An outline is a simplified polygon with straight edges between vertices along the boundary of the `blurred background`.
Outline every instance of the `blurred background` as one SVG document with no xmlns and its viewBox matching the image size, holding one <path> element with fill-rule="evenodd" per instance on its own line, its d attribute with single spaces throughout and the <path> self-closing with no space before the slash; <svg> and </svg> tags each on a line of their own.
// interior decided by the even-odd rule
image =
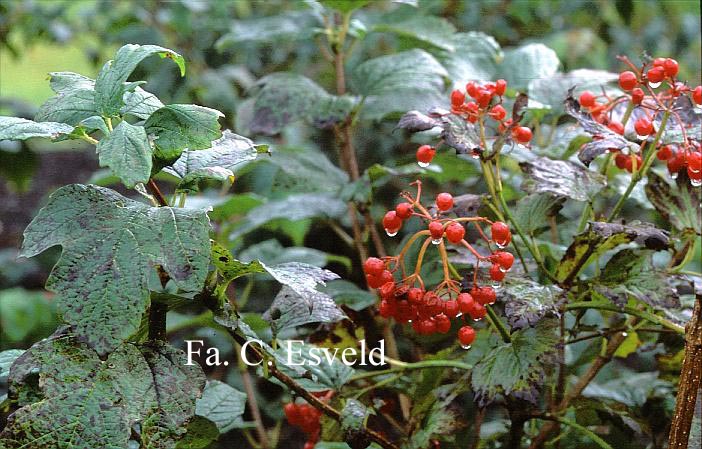
<svg viewBox="0 0 702 449">
<path fill-rule="evenodd" d="M 249 0 L 98 1 L 84 0 L 0 0 L 0 114 L 31 118 L 42 103 L 53 95 L 47 80 L 47 72 L 72 71 L 94 78 L 102 65 L 125 43 L 156 44 L 181 52 L 187 62 L 187 76 L 181 79 L 171 65 L 152 58 L 139 65 L 132 79 L 147 80 L 147 88 L 165 103 L 198 103 L 224 112 L 223 127 L 249 136 L 238 121 L 238 111 L 257 79 L 274 72 L 291 71 L 305 75 L 332 92 L 334 80 L 333 67 L 320 56 L 318 34 L 322 29 L 316 12 L 320 6 L 313 1 Z M 680 78 L 695 86 L 701 82 L 700 2 L 679 0 L 528 0 L 422 0 L 414 1 L 374 1 L 354 15 L 351 32 L 365 35 L 348 64 L 418 46 L 410 37 L 379 32 L 371 26 L 390 16 L 399 21 L 421 14 L 441 17 L 460 32 L 482 32 L 493 36 L 502 49 L 531 42 L 543 43 L 557 52 L 563 72 L 583 68 L 617 71 L 622 68 L 615 56 L 625 54 L 637 59 L 646 51 L 652 56 L 675 57 L 681 64 Z M 27 142 L 0 142 L 0 350 L 26 347 L 53 332 L 57 324 L 50 297 L 42 287 L 59 253 L 58 248 L 30 260 L 16 258 L 22 232 L 50 192 L 65 184 L 91 182 L 119 188 L 104 170 L 99 169 L 94 152 L 77 140 L 55 143 L 35 139 Z M 264 243 L 275 252 L 272 236 L 285 246 L 303 246 L 327 255 L 325 263 L 344 277 L 352 276 L 353 252 L 340 249 L 330 228 L 308 222 L 282 230 L 269 228 L 248 237 L 238 248 Z M 406 135 L 393 131 L 396 120 L 366 122 L 358 133 L 357 148 L 362 171 L 375 163 L 393 166 L 413 162 Z M 292 179 L 281 180 L 277 166 L 255 164 L 234 186 L 231 192 L 256 192 L 249 198 L 254 206 L 258 195 L 269 199 L 297 189 Z M 316 145 L 334 163 L 337 159 L 331 132 L 293 125 L 269 140 L 278 148 Z M 437 164 L 446 164 L 442 177 L 433 178 L 437 184 L 465 183 L 466 171 L 475 170 L 470 164 L 450 170 L 451 159 L 437 158 Z M 204 195 L 200 204 L 217 204 L 218 192 Z M 239 202 L 234 209 L 220 213 L 244 212 L 253 206 Z M 387 198 L 396 195 L 401 186 L 393 186 Z M 426 29 L 426 33 L 441 33 L 442 29 Z"/>
</svg>

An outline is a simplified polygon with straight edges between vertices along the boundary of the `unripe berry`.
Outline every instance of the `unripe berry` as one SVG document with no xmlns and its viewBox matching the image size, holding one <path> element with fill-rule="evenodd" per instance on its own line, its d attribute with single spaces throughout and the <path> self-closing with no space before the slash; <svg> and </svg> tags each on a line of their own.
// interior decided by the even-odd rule
<svg viewBox="0 0 702 449">
<path fill-rule="evenodd" d="M 643 136 L 647 136 L 653 133 L 654 129 L 653 130 L 653 125 L 649 119 L 643 117 L 636 120 L 634 126 L 635 130 L 638 135 Z"/>
<path fill-rule="evenodd" d="M 505 278 L 506 274 L 505 272 L 501 270 L 501 267 L 497 264 L 493 264 L 490 269 L 489 272 L 491 279 L 495 281 L 501 281 Z"/>
<path fill-rule="evenodd" d="M 654 83 L 658 83 L 664 80 L 665 76 L 665 73 L 663 67 L 653 67 L 647 71 L 647 77 L 649 82 Z"/>
<path fill-rule="evenodd" d="M 409 218 L 412 216 L 413 210 L 412 205 L 409 203 L 404 202 L 397 204 L 397 205 L 395 209 L 396 214 L 400 219 L 404 220 Z"/>
<path fill-rule="evenodd" d="M 664 61 L 663 66 L 664 72 L 667 77 L 672 77 L 676 76 L 679 70 L 678 62 L 675 59 L 669 58 Z"/>
<path fill-rule="evenodd" d="M 508 226 L 504 223 L 499 221 L 493 223 L 491 227 L 492 240 L 499 246 L 502 247 L 506 246 L 510 243 L 511 239 L 511 232 Z"/>
<path fill-rule="evenodd" d="M 385 230 L 389 233 L 395 233 L 401 228 L 402 224 L 402 219 L 397 216 L 396 212 L 393 210 L 387 212 L 384 217 L 382 223 L 383 221 L 383 226 Z"/>
<path fill-rule="evenodd" d="M 462 91 L 458 90 L 453 90 L 451 94 L 451 102 L 452 106 L 457 107 L 463 104 L 465 100 L 465 95 Z"/>
<path fill-rule="evenodd" d="M 461 224 L 456 222 L 452 222 L 447 226 L 445 231 L 447 240 L 453 244 L 457 244 L 461 242 L 465 235 L 465 228 Z"/>
<path fill-rule="evenodd" d="M 453 198 L 451 194 L 444 192 L 437 195 L 436 199 L 436 203 L 437 207 L 440 211 L 447 211 L 453 207 Z"/>
<path fill-rule="evenodd" d="M 436 221 L 433 221 L 429 223 L 428 228 L 430 232 L 431 238 L 434 240 L 438 240 L 442 238 L 443 236 L 444 230 L 443 226 L 440 222 Z"/>
<path fill-rule="evenodd" d="M 418 163 L 423 164 L 429 164 L 432 160 L 435 155 L 436 151 L 434 148 L 429 145 L 422 145 L 417 149 L 416 156 Z"/>
<path fill-rule="evenodd" d="M 580 104 L 584 107 L 590 108 L 594 106 L 595 106 L 596 101 L 596 97 L 595 96 L 592 92 L 588 91 L 585 91 L 580 95 L 579 100 Z"/>
<path fill-rule="evenodd" d="M 506 80 L 502 79 L 498 79 L 495 83 L 495 94 L 501 96 L 505 94 L 507 84 Z"/>
<path fill-rule="evenodd" d="M 631 93 L 632 97 L 632 103 L 637 104 L 635 105 L 641 104 L 643 100 L 645 95 L 643 90 L 640 88 L 634 88 Z"/>
<path fill-rule="evenodd" d="M 464 326 L 459 329 L 458 334 L 458 339 L 462 346 L 468 346 L 472 344 L 475 339 L 475 331 L 472 327 L 468 326 Z"/>
<path fill-rule="evenodd" d="M 618 134 L 623 135 L 624 133 L 624 127 L 622 123 L 617 121 L 612 121 L 607 125 L 609 129 Z"/>
<path fill-rule="evenodd" d="M 529 142 L 532 138 L 532 131 L 527 127 L 521 127 L 521 126 L 513 129 L 512 133 L 514 140 L 520 143 L 525 144 Z"/>
<path fill-rule="evenodd" d="M 506 111 L 502 105 L 499 104 L 492 107 L 489 114 L 492 118 L 498 121 L 500 121 L 504 119 L 506 115 Z"/>
<path fill-rule="evenodd" d="M 668 145 L 664 145 L 658 150 L 656 155 L 658 159 L 662 161 L 666 161 L 672 157 L 673 156 L 673 152 L 670 146 Z"/>
<path fill-rule="evenodd" d="M 376 276 L 380 276 L 385 269 L 385 263 L 381 259 L 373 257 L 369 257 L 364 263 L 363 269 L 366 274 Z"/>
<path fill-rule="evenodd" d="M 619 84 L 622 89 L 626 91 L 632 90 L 638 83 L 638 81 L 635 73 L 631 71 L 625 71 L 619 74 Z"/>
<path fill-rule="evenodd" d="M 697 86 L 692 92 L 692 98 L 695 103 L 699 105 L 702 104 L 702 86 Z"/>
<path fill-rule="evenodd" d="M 436 331 L 443 334 L 447 333 L 451 327 L 451 321 L 447 316 L 442 313 L 434 317 L 434 321 L 436 325 Z"/>
<path fill-rule="evenodd" d="M 467 293 L 460 293 L 457 298 L 457 305 L 461 313 L 467 314 L 472 307 L 474 300 L 471 294 Z"/>
</svg>

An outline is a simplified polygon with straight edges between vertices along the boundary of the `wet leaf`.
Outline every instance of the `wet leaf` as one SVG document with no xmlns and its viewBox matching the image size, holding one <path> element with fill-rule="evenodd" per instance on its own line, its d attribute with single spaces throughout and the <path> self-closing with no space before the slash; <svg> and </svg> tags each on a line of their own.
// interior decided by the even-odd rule
<svg viewBox="0 0 702 449">
<path fill-rule="evenodd" d="M 56 138 L 60 135 L 65 135 L 69 134 L 73 131 L 73 127 L 64 123 L 50 122 L 35 122 L 30 120 L 14 117 L 0 116 L 0 141 L 5 140 L 25 140 L 34 137 Z"/>
<path fill-rule="evenodd" d="M 276 333 L 310 323 L 330 323 L 339 321 L 347 317 L 329 295 L 318 291 L 308 292 L 303 296 L 297 293 L 289 287 L 285 286 L 275 298 L 268 311 L 263 315 L 264 319 L 270 321 Z"/>
<path fill-rule="evenodd" d="M 578 69 L 565 73 L 557 73 L 549 77 L 536 79 L 529 82 L 528 89 L 529 96 L 533 99 L 541 103 L 551 107 L 551 112 L 557 114 L 562 114 L 564 111 L 564 98 L 568 97 L 570 93 L 576 90 L 578 94 L 586 90 L 599 94 L 607 84 L 617 80 L 618 74 L 602 70 Z"/>
<path fill-rule="evenodd" d="M 258 18 L 247 20 L 231 20 L 231 31 L 225 34 L 215 43 L 215 47 L 220 51 L 234 47 L 238 44 L 292 41 L 311 38 L 315 27 L 319 26 L 320 22 L 312 10 L 304 10 L 302 11 L 287 11 L 275 16 Z"/>
<path fill-rule="evenodd" d="M 245 410 L 247 395 L 223 382 L 216 380 L 208 380 L 201 397 L 196 402 L 196 415 L 206 418 L 215 424 L 220 433 L 225 433 L 232 429 L 241 427 L 243 423 L 243 415 Z"/>
<path fill-rule="evenodd" d="M 509 276 L 504 282 L 501 292 L 501 300 L 504 301 L 505 314 L 512 329 L 521 329 L 535 325 L 547 315 L 557 314 L 559 306 L 565 299 L 563 291 L 555 285 L 543 285 L 525 278 L 517 278 Z"/>
<path fill-rule="evenodd" d="M 327 294 L 333 298 L 336 304 L 346 306 L 355 311 L 360 311 L 375 304 L 377 300 L 376 296 L 372 294 L 367 290 L 361 289 L 351 282 L 344 280 L 335 280 L 328 283 L 325 287 L 320 287 L 320 291 Z"/>
<path fill-rule="evenodd" d="M 563 206 L 566 198 L 547 193 L 537 194 L 530 194 L 522 198 L 516 203 L 516 207 L 513 213 L 516 220 L 524 231 L 531 235 L 538 235 L 549 225 L 548 218 L 557 216 L 559 211 Z"/>
<path fill-rule="evenodd" d="M 455 52 L 456 48 L 453 43 L 455 32 L 455 27 L 449 22 L 444 19 L 435 16 L 431 16 L 414 14 L 404 17 L 400 20 L 391 20 L 395 14 L 394 12 L 385 17 L 392 21 L 385 23 L 378 23 L 371 28 L 372 31 L 393 33 L 399 36 L 406 37 L 425 43 L 450 52 Z"/>
<path fill-rule="evenodd" d="M 449 43 L 454 47 L 454 51 L 445 51 L 437 52 L 437 57 L 445 67 L 455 87 L 463 89 L 468 81 L 482 81 L 495 79 L 499 64 L 504 56 L 499 44 L 492 36 L 479 32 L 455 33 Z"/>
<path fill-rule="evenodd" d="M 557 72 L 560 65 L 558 57 L 554 51 L 544 45 L 540 44 L 529 44 L 513 49 L 509 49 L 504 52 L 504 60 L 499 69 L 499 74 L 508 81 L 508 86 L 513 89 L 522 90 L 526 89 L 531 81 L 551 77 Z"/>
<path fill-rule="evenodd" d="M 540 157 L 519 164 L 525 175 L 525 179 L 521 187 L 529 193 L 550 193 L 557 196 L 569 198 L 578 201 L 589 201 L 607 184 L 604 176 L 581 167 L 574 163 L 569 161 L 555 160 L 544 157 Z"/>
<path fill-rule="evenodd" d="M 234 258 L 230 251 L 219 244 L 215 242 L 212 242 L 212 262 L 219 271 L 225 281 L 230 281 L 243 276 L 254 273 L 261 273 L 265 272 L 263 266 L 256 260 L 246 263 L 240 261 Z"/>
<path fill-rule="evenodd" d="M 686 175 L 681 173 L 677 180 L 671 181 L 651 171 L 648 177 L 648 182 L 645 188 L 646 195 L 659 213 L 679 231 L 686 232 L 693 232 L 699 236 L 702 232 L 702 218 L 700 214 L 700 206 L 702 199 L 700 188 L 696 188 L 691 185 Z"/>
<path fill-rule="evenodd" d="M 318 347 L 308 343 L 293 340 L 289 340 L 284 342 L 277 351 L 269 351 L 276 356 L 277 366 L 280 370 L 294 379 L 304 388 L 313 392 L 332 390 L 340 390 L 350 379 L 354 373 L 354 369 L 341 362 L 338 357 L 342 355 L 340 349 L 335 353 L 334 348 L 328 348 Z"/>
<path fill-rule="evenodd" d="M 144 127 L 130 124 L 123 120 L 115 127 L 113 131 L 101 139 L 97 145 L 97 152 L 99 156 L 100 166 L 110 168 L 113 175 L 118 176 L 127 187 L 134 187 L 135 183 L 147 183 L 151 175 L 153 151 Z"/>
<path fill-rule="evenodd" d="M 412 110 L 404 114 L 399 121 L 397 127 L 408 130 L 410 132 L 415 132 L 428 130 L 442 125 L 442 123 L 439 119 L 439 117 L 433 117 L 432 114 L 426 115 L 416 110 Z"/>
</svg>

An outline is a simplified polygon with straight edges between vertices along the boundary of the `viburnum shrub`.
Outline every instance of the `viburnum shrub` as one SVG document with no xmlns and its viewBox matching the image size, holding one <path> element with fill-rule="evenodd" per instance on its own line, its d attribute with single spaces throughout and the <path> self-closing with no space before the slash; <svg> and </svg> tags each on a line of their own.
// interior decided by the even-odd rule
<svg viewBox="0 0 702 449">
<path fill-rule="evenodd" d="M 420 335 L 445 334 L 450 331 L 452 321 L 459 323 L 458 338 L 462 346 L 469 348 L 475 334 L 468 322 L 482 320 L 496 299 L 496 294 L 492 285 L 480 285 L 479 278 L 480 263 L 489 264 L 489 278 L 498 283 L 502 281 L 514 263 L 514 255 L 501 250 L 511 242 L 511 232 L 505 223 L 492 221 L 484 217 L 449 217 L 454 204 L 452 195 L 443 191 L 436 196 L 433 206 L 428 208 L 421 204 L 422 183 L 415 180 L 416 196 L 406 191 L 401 195 L 406 200 L 384 215 L 383 222 L 386 233 L 391 237 L 396 235 L 406 220 L 416 217 L 423 221 L 426 228 L 410 236 L 397 255 L 380 258 L 371 257 L 365 260 L 363 267 L 369 287 L 376 289 L 381 300 L 378 306 L 379 314 L 385 318 L 393 318 L 400 323 L 410 323 L 415 332 Z M 476 258 L 471 285 L 461 282 L 462 278 L 450 262 L 447 253 L 447 241 L 449 245 L 463 246 Z M 443 275 L 443 281 L 431 289 L 420 276 L 426 252 L 431 246 L 436 246 L 439 252 Z M 484 241 L 491 254 L 483 256 L 472 244 L 465 240 L 466 230 L 465 225 L 476 231 L 480 239 Z M 407 269 L 405 257 L 416 242 L 422 242 L 411 272 Z M 490 238 L 484 230 L 483 226 L 490 228 Z"/>
</svg>

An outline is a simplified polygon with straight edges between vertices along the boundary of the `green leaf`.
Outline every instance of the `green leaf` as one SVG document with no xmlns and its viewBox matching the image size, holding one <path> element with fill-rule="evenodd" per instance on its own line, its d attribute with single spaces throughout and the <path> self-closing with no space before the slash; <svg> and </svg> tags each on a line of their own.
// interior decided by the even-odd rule
<svg viewBox="0 0 702 449">
<path fill-rule="evenodd" d="M 550 112 L 557 115 L 562 115 L 565 111 L 563 105 L 565 99 L 572 88 L 576 87 L 575 92 L 578 95 L 587 90 L 600 93 L 607 84 L 617 80 L 618 74 L 606 71 L 586 69 L 579 69 L 566 73 L 556 73 L 548 77 L 533 79 L 528 84 L 528 92 L 530 99 L 535 100 L 543 104 L 550 106 Z"/>
<path fill-rule="evenodd" d="M 283 199 L 268 202 L 251 210 L 238 228 L 236 228 L 230 237 L 236 238 L 257 228 L 275 219 L 282 219 L 293 221 L 316 217 L 327 218 L 336 218 L 342 216 L 347 210 L 346 204 L 334 196 L 323 193 L 311 193 L 309 194 L 295 194 Z"/>
<path fill-rule="evenodd" d="M 510 276 L 503 282 L 502 296 L 505 306 L 505 314 L 512 329 L 522 329 L 529 326 L 533 326 L 547 315 L 556 314 L 560 303 L 565 299 L 561 289 L 552 285 L 546 286 L 525 278 L 517 278 Z"/>
<path fill-rule="evenodd" d="M 680 301 L 671 275 L 664 270 L 654 268 L 651 258 L 651 251 L 624 249 L 613 256 L 602 270 L 602 274 L 595 280 L 594 288 L 600 293 L 622 307 L 626 305 L 630 295 L 639 300 L 659 310 L 663 310 L 680 307 Z"/>
<path fill-rule="evenodd" d="M 528 44 L 514 49 L 506 50 L 504 56 L 504 60 L 499 69 L 500 76 L 506 79 L 510 88 L 520 90 L 525 90 L 533 80 L 548 78 L 556 74 L 560 66 L 560 62 L 555 51 L 540 43 Z"/>
<path fill-rule="evenodd" d="M 148 182 L 152 168 L 152 148 L 144 127 L 130 124 L 126 121 L 122 121 L 115 127 L 113 131 L 101 139 L 97 145 L 100 166 L 109 167 L 114 175 L 120 178 L 127 187 L 133 188 L 135 184 Z"/>
<path fill-rule="evenodd" d="M 271 157 L 264 161 L 278 167 L 281 171 L 275 175 L 275 187 L 287 193 L 332 192 L 339 192 L 348 182 L 348 174 L 332 163 L 322 151 L 310 148 L 294 148 L 284 147 L 271 153 Z"/>
<path fill-rule="evenodd" d="M 264 319 L 270 321 L 276 334 L 288 329 L 293 329 L 299 326 L 311 323 L 332 323 L 345 319 L 346 315 L 342 312 L 331 297 L 324 293 L 318 291 L 308 292 L 303 296 L 295 292 L 292 288 L 285 286 L 276 296 L 268 311 L 263 315 Z"/>
<path fill-rule="evenodd" d="M 446 69 L 430 54 L 420 49 L 415 49 L 394 54 L 379 57 L 363 62 L 353 70 L 353 81 L 358 91 L 366 97 L 362 113 L 365 118 L 377 120 L 382 118 L 391 113 L 398 112 L 404 113 L 409 110 L 426 110 L 445 101 L 443 95 L 445 84 L 445 80 L 448 76 Z"/>
<path fill-rule="evenodd" d="M 82 121 L 92 116 L 99 115 L 95 106 L 95 90 L 79 88 L 64 91 L 56 96 L 49 99 L 40 107 L 35 116 L 35 120 L 39 122 L 58 122 L 65 123 L 69 125 L 76 126 Z"/>
<path fill-rule="evenodd" d="M 320 25 L 318 18 L 310 9 L 302 11 L 287 11 L 279 15 L 246 20 L 237 20 L 231 21 L 231 31 L 225 34 L 215 43 L 215 47 L 220 51 L 234 47 L 238 44 L 251 43 L 286 42 L 309 39 L 313 35 L 315 27 Z"/>
<path fill-rule="evenodd" d="M 246 126 L 253 133 L 271 135 L 277 134 L 288 124 L 303 120 L 319 128 L 326 129 L 346 119 L 356 103 L 356 99 L 349 96 L 336 96 L 328 93 L 313 81 L 301 75 L 285 72 L 271 74 L 259 80 L 257 84 L 258 88 L 253 97 L 253 109 L 250 122 Z"/>
<path fill-rule="evenodd" d="M 56 292 L 57 305 L 65 320 L 74 326 L 76 333 L 101 354 L 110 352 L 139 327 L 142 315 L 148 304 L 147 275 L 154 265 L 161 265 L 179 289 L 188 292 L 201 291 L 207 273 L 210 254 L 208 235 L 209 221 L 204 211 L 168 208 L 154 208 L 126 198 L 106 188 L 76 184 L 61 188 L 51 195 L 48 203 L 27 227 L 21 254 L 26 257 L 34 256 L 55 245 L 62 245 L 64 250 L 47 283 L 47 289 Z"/>
<path fill-rule="evenodd" d="M 513 333 L 511 337 L 511 343 L 500 342 L 479 361 L 475 366 L 472 373 L 471 383 L 478 402 L 481 406 L 485 406 L 499 396 L 510 396 L 536 403 L 538 399 L 538 388 L 543 383 L 544 367 L 548 359 L 555 350 L 558 339 L 555 330 L 556 324 L 552 321 L 541 321 L 537 327 L 524 329 Z"/>
<path fill-rule="evenodd" d="M 140 424 L 145 447 L 170 447 L 184 432 L 183 425 L 195 414 L 195 399 L 203 390 L 205 379 L 199 365 L 186 366 L 185 354 L 163 343 L 153 343 L 141 346 L 127 344 L 120 346 L 103 361 L 95 351 L 80 344 L 75 336 L 60 332 L 36 344 L 17 359 L 13 367 L 10 388 L 17 392 L 38 373 L 39 383 L 43 396 L 38 402 L 22 407 L 9 418 L 7 426 L 0 436 L 7 448 L 34 447 L 67 447 L 85 449 L 100 447 L 119 448 L 126 447 L 133 425 Z M 158 432 L 153 431 L 157 424 Z"/>
<path fill-rule="evenodd" d="M 320 3 L 326 7 L 339 11 L 343 13 L 349 13 L 357 9 L 359 9 L 370 3 L 370 0 L 320 0 Z"/>
<path fill-rule="evenodd" d="M 332 297 L 337 305 L 344 305 L 355 311 L 360 311 L 375 304 L 377 300 L 376 296 L 365 290 L 361 289 L 351 282 L 344 280 L 335 280 L 330 282 L 325 286 L 318 289 L 322 292 Z"/>
<path fill-rule="evenodd" d="M 702 195 L 699 188 L 693 187 L 685 174 L 681 173 L 675 182 L 670 182 L 666 178 L 651 171 L 648 177 L 648 182 L 645 188 L 646 195 L 659 213 L 679 231 L 700 235 L 702 231 L 702 222 L 699 215 L 699 206 L 702 201 Z"/>
<path fill-rule="evenodd" d="M 513 213 L 516 221 L 527 234 L 535 236 L 540 234 L 543 230 L 549 226 L 548 218 L 557 216 L 558 212 L 563 206 L 565 198 L 556 196 L 549 193 L 531 194 L 520 199 L 517 203 Z"/>
<path fill-rule="evenodd" d="M 379 23 L 374 25 L 371 29 L 372 31 L 393 33 L 399 36 L 411 38 L 447 51 L 452 52 L 456 50 L 455 46 L 453 42 L 455 32 L 455 28 L 451 23 L 440 17 L 414 14 L 404 17 L 400 20 L 392 20 L 396 16 L 394 12 L 387 15 L 387 19 L 391 20 L 389 23 Z"/>
<path fill-rule="evenodd" d="M 172 59 L 180 68 L 181 76 L 185 75 L 185 62 L 182 56 L 172 50 L 154 45 L 145 45 L 127 44 L 118 50 L 114 60 L 108 61 L 102 68 L 95 82 L 95 104 L 100 114 L 107 117 L 118 115 L 125 104 L 123 99 L 125 92 L 135 89 L 134 83 L 125 83 L 138 64 L 147 57 L 156 54 L 164 58 Z"/>
<path fill-rule="evenodd" d="M 34 137 L 56 138 L 60 135 L 70 134 L 73 130 L 73 126 L 62 123 L 52 122 L 35 122 L 30 120 L 14 117 L 0 116 L 0 141 L 5 140 L 25 140 Z"/>
<path fill-rule="evenodd" d="M 242 276 L 254 273 L 261 273 L 265 272 L 263 266 L 257 261 L 253 261 L 249 263 L 244 263 L 234 258 L 230 251 L 214 241 L 212 243 L 212 262 L 226 281 L 230 281 Z"/>
<path fill-rule="evenodd" d="M 49 72 L 50 88 L 57 94 L 63 94 L 82 89 L 89 90 L 93 90 L 94 88 L 95 81 L 90 78 L 84 76 L 73 72 Z"/>
<path fill-rule="evenodd" d="M 321 294 L 315 289 L 318 284 L 325 285 L 326 281 L 338 279 L 338 275 L 328 270 L 302 263 L 296 262 L 289 262 L 270 266 L 260 263 L 264 268 L 275 280 L 284 285 L 289 287 L 304 299 Z"/>
<path fill-rule="evenodd" d="M 246 404 L 246 394 L 237 390 L 225 383 L 215 380 L 208 380 L 201 398 L 196 401 L 196 414 L 213 422 L 216 426 L 220 433 L 225 433 L 232 429 L 240 427 L 243 423 L 243 416 Z"/>
<path fill-rule="evenodd" d="M 124 116 L 130 115 L 142 120 L 146 120 L 152 114 L 159 109 L 164 107 L 163 103 L 153 94 L 138 87 L 132 91 L 128 91 L 123 94 L 124 105 L 120 110 L 120 114 Z"/>
<path fill-rule="evenodd" d="M 289 262 L 300 262 L 319 267 L 325 267 L 330 260 L 343 261 L 342 256 L 335 256 L 313 248 L 292 246 L 290 247 L 283 247 L 277 239 L 270 239 L 250 246 L 239 253 L 239 258 L 243 261 L 252 261 L 257 259 L 268 265 L 272 265 Z"/>
<path fill-rule="evenodd" d="M 667 382 L 660 380 L 657 372 L 648 372 L 644 373 L 627 373 L 620 377 L 601 383 L 597 382 L 593 382 L 588 385 L 583 392 L 583 396 L 590 398 L 614 400 L 630 407 L 638 407 L 643 406 L 649 396 L 655 389 L 667 386 Z"/>
<path fill-rule="evenodd" d="M 178 159 L 172 166 L 164 168 L 164 171 L 181 179 L 177 187 L 178 191 L 191 192 L 198 191 L 198 183 L 203 180 L 209 179 L 222 181 L 233 180 L 235 169 L 239 169 L 256 158 L 259 153 L 267 150 L 267 146 L 257 146 L 249 139 L 236 134 L 226 129 L 220 138 L 211 143 L 211 148 L 193 151 L 188 149 L 182 152 Z"/>
<path fill-rule="evenodd" d="M 219 437 L 220 433 L 215 423 L 207 419 L 200 416 L 196 416 L 188 422 L 185 436 L 178 441 L 174 449 L 204 449 L 211 446 L 212 443 Z"/>
<path fill-rule="evenodd" d="M 144 124 L 147 133 L 155 135 L 156 157 L 165 161 L 175 161 L 185 149 L 191 150 L 203 150 L 211 147 L 213 141 L 221 137 L 220 125 L 218 119 L 224 115 L 216 110 L 195 105 L 183 104 L 172 104 L 159 109 L 151 114 Z"/>
<path fill-rule="evenodd" d="M 346 435 L 346 439 L 353 439 L 353 437 L 349 438 L 349 436 L 358 433 L 365 425 L 368 418 L 373 412 L 360 402 L 354 399 L 347 399 L 345 405 L 341 412 L 341 424 L 342 430 Z"/>
<path fill-rule="evenodd" d="M 305 389 L 314 392 L 330 390 L 340 390 L 349 380 L 354 373 L 354 369 L 341 362 L 334 354 L 334 348 L 328 348 L 318 347 L 308 343 L 303 344 L 290 339 L 276 351 L 273 351 L 277 361 L 277 367 L 286 374 L 292 377 Z M 335 355 L 340 356 L 340 351 Z"/>
<path fill-rule="evenodd" d="M 584 267 L 607 251 L 613 249 L 622 244 L 634 242 L 648 249 L 659 251 L 669 248 L 671 244 L 668 233 L 647 223 L 633 222 L 627 225 L 602 222 L 590 222 L 587 230 L 577 236 L 566 251 L 557 268 L 556 278 L 563 283 L 568 277 L 574 278 Z"/>
<path fill-rule="evenodd" d="M 480 139 L 477 128 L 471 123 L 453 114 L 451 114 L 441 118 L 443 129 L 441 135 L 447 145 L 455 149 L 457 154 L 470 154 L 481 151 Z"/>
<path fill-rule="evenodd" d="M 28 338 L 30 342 L 39 337 L 43 337 L 54 331 L 56 324 L 56 314 L 52 302 L 44 292 L 27 290 L 18 287 L 0 291 L 0 337 L 7 343 L 19 343 Z"/>
<path fill-rule="evenodd" d="M 421 425 L 413 434 L 407 444 L 403 446 L 403 449 L 422 449 L 430 447 L 431 441 L 433 437 L 439 437 L 448 438 L 461 427 L 461 417 L 452 410 L 447 407 L 446 401 L 435 401 L 431 409 Z"/>
<path fill-rule="evenodd" d="M 586 169 L 570 161 L 556 160 L 544 157 L 539 157 L 532 160 L 520 163 L 520 167 L 526 176 L 522 188 L 529 193 L 550 193 L 557 196 L 569 198 L 578 201 L 590 201 L 606 184 L 605 177 L 597 173 Z"/>
<path fill-rule="evenodd" d="M 494 79 L 498 64 L 504 56 L 499 44 L 493 37 L 480 32 L 455 33 L 451 40 L 451 45 L 455 50 L 440 52 L 437 56 L 446 69 L 454 85 L 463 89 L 467 81 L 485 81 Z"/>
<path fill-rule="evenodd" d="M 625 358 L 632 354 L 636 352 L 637 350 L 643 343 L 639 338 L 638 333 L 634 331 L 629 331 L 627 335 L 624 340 L 614 353 L 615 357 Z"/>
</svg>

